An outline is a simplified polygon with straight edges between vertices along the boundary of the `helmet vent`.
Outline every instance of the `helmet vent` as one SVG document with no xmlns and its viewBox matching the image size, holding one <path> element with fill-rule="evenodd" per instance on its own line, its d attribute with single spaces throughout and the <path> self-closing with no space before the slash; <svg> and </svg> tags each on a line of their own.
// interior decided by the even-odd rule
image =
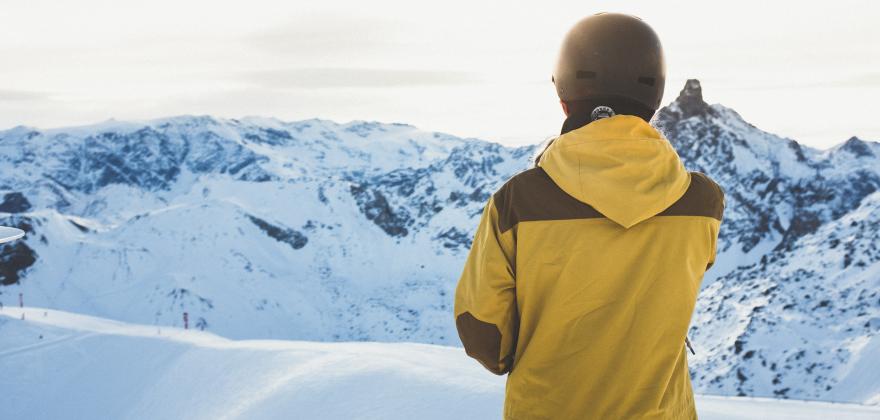
<svg viewBox="0 0 880 420">
<path fill-rule="evenodd" d="M 655 78 L 653 77 L 647 77 L 643 76 L 638 78 L 638 82 L 649 86 L 654 86 L 655 84 Z"/>
<path fill-rule="evenodd" d="M 576 72 L 576 78 L 579 79 L 592 79 L 596 78 L 596 72 L 592 71 L 582 71 L 580 70 Z"/>
</svg>

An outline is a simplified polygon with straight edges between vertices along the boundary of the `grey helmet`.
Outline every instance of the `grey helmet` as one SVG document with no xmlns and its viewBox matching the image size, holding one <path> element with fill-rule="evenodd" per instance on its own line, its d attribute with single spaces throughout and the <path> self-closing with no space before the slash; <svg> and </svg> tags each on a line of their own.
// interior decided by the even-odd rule
<svg viewBox="0 0 880 420">
<path fill-rule="evenodd" d="M 563 42 L 556 67 L 552 77 L 560 100 L 567 102 L 599 98 L 617 98 L 634 102 L 654 111 L 660 107 L 665 85 L 665 64 L 662 46 L 657 35 L 649 25 L 637 17 L 616 13 L 600 13 L 582 19 L 568 32 Z"/>
</svg>

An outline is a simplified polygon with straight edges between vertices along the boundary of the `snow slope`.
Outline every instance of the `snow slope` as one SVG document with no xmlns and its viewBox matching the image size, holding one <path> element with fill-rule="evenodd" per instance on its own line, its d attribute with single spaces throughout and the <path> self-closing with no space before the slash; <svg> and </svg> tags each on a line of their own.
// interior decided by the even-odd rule
<svg viewBox="0 0 880 420">
<path fill-rule="evenodd" d="M 768 254 L 755 265 L 729 273 L 704 289 L 698 301 L 697 315 L 693 319 L 690 335 L 695 345 L 704 347 L 691 360 L 692 373 L 704 391 L 736 395 L 755 395 L 777 397 L 793 395 L 809 399 L 818 398 L 880 404 L 880 256 L 880 192 L 875 192 L 864 199 L 859 207 L 842 218 L 824 225 L 816 231 Z M 733 366 L 728 359 L 740 361 Z"/>
<path fill-rule="evenodd" d="M 47 419 L 283 419 L 371 419 L 382 420 L 439 419 L 482 420 L 500 418 L 505 379 L 486 372 L 459 348 L 409 343 L 328 343 L 268 340 L 232 341 L 207 332 L 131 324 L 36 307 L 6 308 L 0 312 L 0 367 L 0 405 L 6 418 Z M 697 396 L 700 419 L 806 419 L 832 416 L 837 419 L 875 419 L 880 417 L 880 407 L 824 403 L 704 396 Z"/>
</svg>

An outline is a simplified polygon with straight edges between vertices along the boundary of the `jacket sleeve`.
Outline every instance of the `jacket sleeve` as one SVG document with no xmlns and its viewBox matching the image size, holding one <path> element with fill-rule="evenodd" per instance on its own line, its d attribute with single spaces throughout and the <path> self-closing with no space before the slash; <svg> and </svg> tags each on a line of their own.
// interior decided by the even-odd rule
<svg viewBox="0 0 880 420">
<path fill-rule="evenodd" d="M 467 354 L 478 361 L 491 372 L 500 375 L 510 371 L 512 367 L 518 329 L 518 317 L 515 288 L 515 255 L 514 227 L 504 232 L 499 231 L 498 214 L 494 199 L 490 198 L 484 210 L 466 263 L 456 289 L 454 311 L 458 333 Z"/>
<path fill-rule="evenodd" d="M 721 223 L 723 219 L 723 212 L 725 208 L 725 196 L 720 186 L 713 182 L 716 192 L 717 197 L 716 199 L 717 203 L 716 203 L 718 218 L 718 224 L 713 224 L 710 234 L 711 240 L 711 245 L 710 258 L 706 268 L 707 272 L 715 263 L 717 251 L 717 242 Z"/>
</svg>

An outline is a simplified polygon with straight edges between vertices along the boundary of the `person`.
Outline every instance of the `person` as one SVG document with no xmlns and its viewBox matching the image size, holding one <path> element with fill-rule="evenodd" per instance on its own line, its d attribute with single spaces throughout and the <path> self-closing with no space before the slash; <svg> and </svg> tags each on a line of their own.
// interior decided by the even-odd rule
<svg viewBox="0 0 880 420">
<path fill-rule="evenodd" d="M 686 335 L 703 275 L 715 260 L 716 244 L 724 206 L 723 190 L 707 175 L 686 170 L 668 140 L 648 123 L 661 102 L 666 79 L 663 50 L 655 31 L 638 17 L 604 12 L 581 20 L 566 34 L 552 79 L 566 117 L 560 133 L 536 159 L 536 166 L 512 177 L 488 199 L 455 293 L 454 319 L 466 353 L 496 375 L 508 374 L 503 411 L 504 419 L 694 419 L 696 414 L 685 349 Z"/>
</svg>

